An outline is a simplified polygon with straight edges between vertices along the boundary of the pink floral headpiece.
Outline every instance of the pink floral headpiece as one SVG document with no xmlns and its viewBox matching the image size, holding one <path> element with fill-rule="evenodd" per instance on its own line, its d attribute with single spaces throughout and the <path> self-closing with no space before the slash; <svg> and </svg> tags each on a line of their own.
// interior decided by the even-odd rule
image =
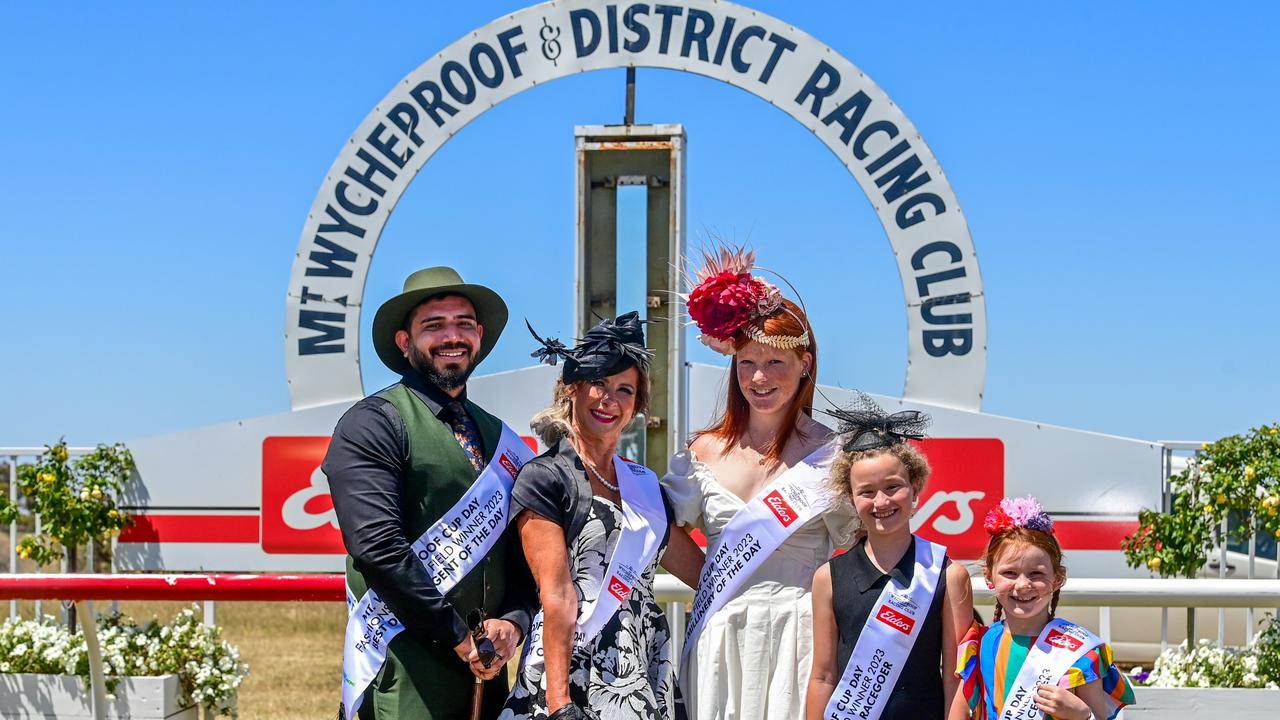
<svg viewBox="0 0 1280 720">
<path fill-rule="evenodd" d="M 1020 527 L 1053 534 L 1053 520 L 1034 497 L 1029 496 L 1018 498 L 1005 498 L 987 513 L 984 522 L 984 529 L 991 535 L 997 535 L 1007 530 Z"/>
<path fill-rule="evenodd" d="M 699 340 L 723 355 L 733 355 L 735 335 L 740 331 L 750 339 L 782 349 L 790 349 L 809 345 L 808 332 L 798 336 L 766 335 L 756 321 L 773 314 L 783 308 L 781 294 L 777 287 L 758 276 L 753 276 L 755 253 L 742 247 L 733 248 L 723 247 L 716 253 L 704 251 L 702 265 L 693 276 L 694 287 L 685 300 L 689 314 L 701 332 Z"/>
</svg>

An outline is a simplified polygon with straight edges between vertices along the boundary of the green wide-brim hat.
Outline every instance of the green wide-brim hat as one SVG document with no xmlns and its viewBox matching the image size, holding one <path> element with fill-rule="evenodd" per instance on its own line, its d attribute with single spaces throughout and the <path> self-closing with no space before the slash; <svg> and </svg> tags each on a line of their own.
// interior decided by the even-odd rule
<svg viewBox="0 0 1280 720">
<path fill-rule="evenodd" d="M 372 332 L 374 347 L 379 357 L 388 368 L 403 375 L 412 367 L 395 342 L 396 332 L 402 329 L 408 313 L 429 297 L 445 294 L 455 294 L 469 298 L 475 309 L 478 323 L 483 327 L 483 336 L 473 364 L 479 364 L 494 347 L 508 319 L 508 308 L 499 295 L 489 288 L 481 285 L 464 283 L 457 271 L 450 267 L 440 266 L 418 270 L 405 280 L 402 293 L 389 299 L 379 307 L 374 317 Z"/>
</svg>

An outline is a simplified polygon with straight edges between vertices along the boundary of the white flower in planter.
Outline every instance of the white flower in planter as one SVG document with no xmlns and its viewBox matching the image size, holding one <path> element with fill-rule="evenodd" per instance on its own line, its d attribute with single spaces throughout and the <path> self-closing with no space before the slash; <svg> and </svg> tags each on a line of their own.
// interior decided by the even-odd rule
<svg viewBox="0 0 1280 720">
<path fill-rule="evenodd" d="M 177 674 L 185 695 L 214 714 L 236 716 L 236 692 L 249 668 L 239 661 L 238 650 L 221 639 L 219 629 L 205 626 L 196 619 L 194 608 L 184 609 L 171 623 L 162 626 L 155 621 L 143 626 L 119 616 L 100 618 L 99 638 L 110 692 L 118 684 L 120 676 Z M 70 635 L 49 616 L 39 621 L 24 621 L 12 617 L 0 626 L 0 672 L 74 675 L 87 656 L 87 648 L 82 634 Z"/>
</svg>

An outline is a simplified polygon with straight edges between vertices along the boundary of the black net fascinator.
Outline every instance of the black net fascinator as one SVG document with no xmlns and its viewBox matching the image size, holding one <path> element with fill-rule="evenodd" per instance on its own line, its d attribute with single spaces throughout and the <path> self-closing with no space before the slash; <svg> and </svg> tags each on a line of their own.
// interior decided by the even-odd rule
<svg viewBox="0 0 1280 720">
<path fill-rule="evenodd" d="M 931 416 L 915 410 L 906 410 L 889 414 L 867 395 L 860 393 L 850 407 L 820 411 L 838 420 L 837 433 L 842 436 L 844 452 L 855 452 L 896 445 L 909 439 L 922 440 L 931 422 Z"/>
<path fill-rule="evenodd" d="M 539 336 L 526 319 L 526 324 L 535 340 L 542 345 L 530 355 L 547 365 L 557 365 L 560 360 L 564 361 L 562 376 L 565 383 L 601 379 L 633 367 L 647 368 L 652 354 L 644 345 L 643 322 L 638 313 L 633 310 L 612 320 L 604 320 L 588 331 L 572 349 L 557 339 L 545 339 Z"/>
</svg>

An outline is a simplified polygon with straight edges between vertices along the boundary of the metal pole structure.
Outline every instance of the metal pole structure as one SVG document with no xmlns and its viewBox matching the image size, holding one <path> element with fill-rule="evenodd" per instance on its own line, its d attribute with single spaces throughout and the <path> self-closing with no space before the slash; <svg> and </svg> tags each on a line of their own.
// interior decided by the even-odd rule
<svg viewBox="0 0 1280 720">
<path fill-rule="evenodd" d="M 39 621 L 42 617 L 42 613 L 43 609 L 42 604 L 42 600 L 36 599 L 34 606 L 34 615 L 36 620 Z M 42 522 L 40 516 L 37 514 L 34 519 L 34 532 L 37 537 L 42 533 Z M 40 571 L 38 567 L 36 571 Z"/>
<path fill-rule="evenodd" d="M 118 537 L 114 535 L 111 538 L 111 552 L 109 573 L 114 575 L 117 571 L 116 561 L 117 553 L 117 547 Z M 111 601 L 111 612 L 113 616 L 119 614 L 119 600 L 114 598 Z"/>
<path fill-rule="evenodd" d="M 17 518 L 9 524 L 9 572 L 15 575 L 18 571 L 17 563 L 18 559 L 17 552 L 18 535 Z M 18 499 L 17 477 L 18 471 L 18 455 L 11 455 L 8 460 L 9 474 L 9 501 L 16 506 Z M 16 600 L 11 600 L 9 614 L 11 618 L 17 617 L 18 609 Z"/>
<path fill-rule="evenodd" d="M 1248 552 L 1247 579 L 1255 579 L 1256 541 L 1257 528 L 1255 515 L 1251 512 L 1249 518 L 1250 530 Z M 1251 644 L 1254 636 L 1255 622 L 1255 609 L 1251 607 L 1246 609 L 1246 617 L 1245 640 L 1246 644 Z"/>
<path fill-rule="evenodd" d="M 686 441 L 687 400 L 684 331 L 680 318 L 681 267 L 684 261 L 685 209 L 685 134 L 681 125 L 575 126 L 577 177 L 577 238 L 576 243 L 575 334 L 580 337 L 601 317 L 613 318 L 619 309 L 618 294 L 617 188 L 629 185 L 647 186 L 645 242 L 645 319 L 650 322 L 645 338 L 655 357 L 650 369 L 651 407 L 643 428 L 643 463 L 661 472 L 666 468 L 671 453 Z"/>
<path fill-rule="evenodd" d="M 104 673 L 101 653 L 96 630 L 96 621 L 93 615 L 93 608 L 92 601 L 76 602 L 76 607 L 82 611 L 77 614 L 87 619 L 83 624 L 83 633 L 86 641 L 91 689 L 92 711 L 94 720 L 105 720 L 107 705 Z"/>
<path fill-rule="evenodd" d="M 1196 608 L 1192 606 L 1188 606 L 1186 610 L 1187 611 L 1186 628 L 1186 641 L 1188 650 L 1194 647 L 1195 643 L 1196 629 Z"/>
<path fill-rule="evenodd" d="M 1161 607 L 1161 651 L 1162 653 L 1168 649 L 1169 619 L 1168 607 Z"/>
<path fill-rule="evenodd" d="M 1219 534 L 1219 578 L 1224 580 L 1227 576 L 1227 548 L 1229 527 L 1228 526 L 1228 518 L 1224 517 L 1218 530 Z M 1222 648 L 1225 644 L 1226 608 L 1218 608 L 1218 617 L 1217 647 Z"/>
<path fill-rule="evenodd" d="M 626 93 L 624 119 L 624 125 L 630 126 L 635 124 L 635 107 L 636 69 L 633 65 L 626 68 Z"/>
</svg>

